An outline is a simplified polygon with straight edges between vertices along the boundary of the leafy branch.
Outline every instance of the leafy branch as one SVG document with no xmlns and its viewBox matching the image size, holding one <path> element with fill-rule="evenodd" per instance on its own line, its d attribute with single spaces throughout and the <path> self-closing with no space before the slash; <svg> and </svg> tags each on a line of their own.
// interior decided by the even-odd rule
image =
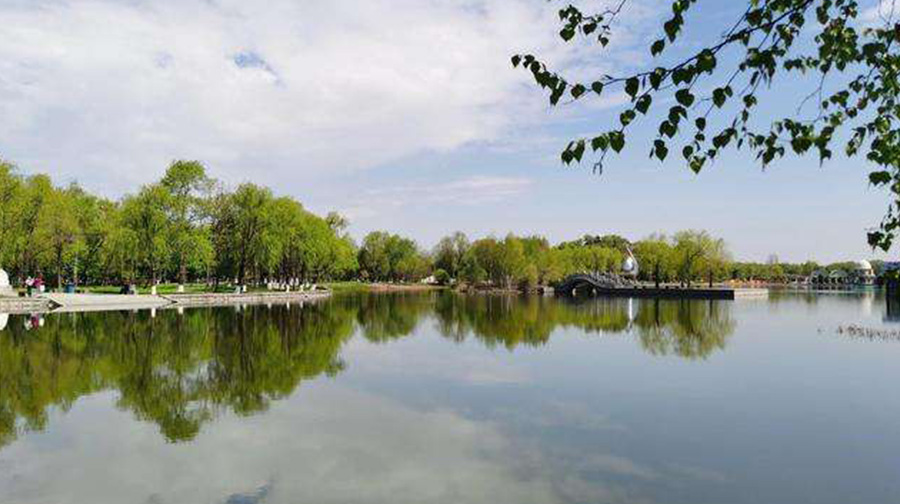
<svg viewBox="0 0 900 504">
<path fill-rule="evenodd" d="M 868 233 L 869 244 L 888 251 L 900 226 L 900 109 L 900 56 L 894 48 L 900 37 L 900 23 L 895 22 L 893 0 L 888 13 L 880 12 L 880 26 L 862 27 L 858 0 L 748 0 L 746 9 L 716 42 L 673 64 L 656 66 L 624 76 L 604 75 L 589 83 L 571 82 L 530 53 L 512 56 L 512 66 L 525 68 L 540 87 L 548 91 L 550 106 L 556 106 L 567 93 L 575 101 L 619 90 L 629 98 L 629 106 L 619 114 L 618 125 L 591 137 L 572 140 L 561 154 L 563 164 L 582 162 L 590 148 L 599 158 L 593 168 L 600 171 L 609 152 L 620 153 L 626 145 L 629 127 L 641 117 L 649 115 L 654 103 L 673 103 L 660 118 L 649 156 L 665 161 L 671 149 L 679 149 L 686 164 L 697 173 L 728 147 L 749 149 L 764 168 L 789 152 L 802 155 L 815 151 L 821 163 L 832 158 L 836 142 L 848 156 L 861 155 L 876 166 L 867 179 L 874 186 L 888 189 L 892 200 L 880 225 Z M 760 85 L 769 87 L 786 74 L 817 75 L 817 86 L 801 101 L 796 114 L 758 125 L 752 120 L 759 105 Z M 568 42 L 579 36 L 596 39 L 602 48 L 608 46 L 615 21 L 627 6 L 627 0 L 621 0 L 612 8 L 590 15 L 571 5 L 560 10 L 561 38 Z M 684 34 L 688 14 L 698 0 L 672 0 L 672 14 L 662 25 L 663 34 L 648 47 L 653 59 L 666 54 Z M 809 102 L 815 102 L 817 113 L 813 119 L 804 121 L 796 117 Z M 724 50 L 738 47 L 740 53 L 730 66 L 719 63 Z M 826 92 L 825 86 L 832 74 L 840 84 L 833 92 Z M 811 40 L 814 50 L 803 52 L 797 40 Z M 722 115 L 712 127 L 712 114 Z"/>
</svg>

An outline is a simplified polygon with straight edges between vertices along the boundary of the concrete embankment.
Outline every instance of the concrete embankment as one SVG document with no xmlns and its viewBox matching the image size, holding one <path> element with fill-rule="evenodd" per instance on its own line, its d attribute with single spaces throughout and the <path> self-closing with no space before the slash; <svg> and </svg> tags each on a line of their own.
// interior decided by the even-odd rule
<svg viewBox="0 0 900 504">
<path fill-rule="evenodd" d="M 768 299 L 768 289 L 698 288 L 674 288 L 630 287 L 617 287 L 615 288 L 593 288 L 589 293 L 596 296 L 606 297 L 650 298 L 665 299 L 696 299 L 729 300 L 752 299 Z"/>
<path fill-rule="evenodd" d="M 0 297 L 0 313 L 15 314 L 24 314 L 50 311 L 51 307 L 51 303 L 49 299 L 41 298 L 11 297 Z"/>
<path fill-rule="evenodd" d="M 189 307 L 210 306 L 252 304 L 285 303 L 308 301 L 325 298 L 331 295 L 331 291 L 320 291 L 296 292 L 267 292 L 235 294 L 213 294 L 209 293 L 191 294 L 177 294 L 161 296 L 172 303 L 176 307 Z"/>
<path fill-rule="evenodd" d="M 6 297 L 0 298 L 0 313 L 78 312 L 158 309 L 182 307 L 217 306 L 301 302 L 324 298 L 330 296 L 330 291 L 314 291 L 312 292 L 272 292 L 233 294 L 210 293 L 169 295 L 165 296 L 141 295 L 85 294 L 72 294 L 52 293 L 30 298 L 22 298 Z"/>
</svg>

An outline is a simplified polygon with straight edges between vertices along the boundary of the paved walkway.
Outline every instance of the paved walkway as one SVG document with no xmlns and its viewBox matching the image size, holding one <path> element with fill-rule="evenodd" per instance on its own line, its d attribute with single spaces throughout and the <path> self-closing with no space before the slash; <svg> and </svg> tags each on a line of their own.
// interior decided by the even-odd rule
<svg viewBox="0 0 900 504">
<path fill-rule="evenodd" d="M 0 312 L 10 313 L 55 312 L 114 311 L 123 310 L 138 310 L 180 307 L 217 306 L 240 304 L 256 304 L 287 303 L 309 301 L 329 296 L 331 291 L 316 291 L 312 292 L 262 292 L 238 294 L 214 294 L 210 293 L 169 295 L 165 296 L 141 295 L 82 294 L 49 293 L 29 298 L 22 297 L 14 298 L 0 298 Z"/>
<path fill-rule="evenodd" d="M 160 296 L 144 295 L 87 294 L 50 293 L 42 296 L 48 299 L 58 308 L 53 310 L 62 312 L 71 311 L 86 311 L 148 309 L 165 307 L 173 302 Z"/>
</svg>

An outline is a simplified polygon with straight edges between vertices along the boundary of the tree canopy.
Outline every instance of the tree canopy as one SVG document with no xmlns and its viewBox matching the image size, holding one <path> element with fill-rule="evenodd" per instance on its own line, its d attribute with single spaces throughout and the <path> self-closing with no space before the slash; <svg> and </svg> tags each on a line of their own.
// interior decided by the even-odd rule
<svg viewBox="0 0 900 504">
<path fill-rule="evenodd" d="M 788 154 L 815 153 L 821 163 L 833 157 L 835 149 L 841 149 L 847 157 L 863 156 L 873 167 L 867 181 L 889 192 L 891 201 L 880 225 L 868 231 L 869 244 L 888 251 L 900 227 L 900 55 L 900 24 L 895 17 L 895 0 L 876 2 L 881 8 L 877 21 L 862 20 L 859 0 L 743 0 L 738 18 L 718 26 L 700 25 L 690 17 L 700 2 L 696 0 L 671 0 L 671 10 L 657 37 L 646 49 L 654 62 L 639 70 L 625 75 L 600 75 L 588 82 L 571 81 L 534 53 L 513 55 L 511 64 L 525 69 L 548 94 L 550 105 L 576 101 L 617 92 L 624 94 L 627 102 L 616 124 L 603 126 L 592 136 L 573 139 L 560 155 L 565 164 L 583 161 L 589 149 L 598 155 L 594 170 L 601 170 L 608 153 L 621 153 L 635 123 L 651 119 L 657 126 L 649 155 L 662 161 L 676 151 L 692 171 L 699 172 L 727 148 L 748 149 L 764 167 Z M 601 52 L 615 35 L 616 21 L 633 0 L 618 0 L 589 11 L 568 4 L 559 10 L 560 36 L 566 42 L 584 39 L 594 42 Z M 811 87 L 795 113 L 785 114 L 779 110 L 759 112 L 766 103 L 762 90 L 787 83 Z M 720 35 L 710 43 L 699 43 L 685 37 L 691 30 Z M 808 118 L 801 118 L 800 110 L 807 106 L 813 110 Z"/>
</svg>

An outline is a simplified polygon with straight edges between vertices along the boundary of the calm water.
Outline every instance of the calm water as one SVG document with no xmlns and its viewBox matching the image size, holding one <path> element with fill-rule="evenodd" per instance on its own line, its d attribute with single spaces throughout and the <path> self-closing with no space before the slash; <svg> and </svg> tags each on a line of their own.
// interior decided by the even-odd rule
<svg viewBox="0 0 900 504">
<path fill-rule="evenodd" d="M 873 295 L 780 295 L 767 301 L 713 302 L 595 300 L 576 303 L 537 298 L 469 297 L 431 293 L 340 297 L 313 306 L 225 308 L 131 313 L 61 314 L 36 319 L 0 316 L 0 490 L 0 503 L 178 504 L 183 503 L 645 503 L 900 503 L 900 340 L 884 300 Z M 881 331 L 866 338 L 838 331 L 851 323 Z"/>
</svg>

